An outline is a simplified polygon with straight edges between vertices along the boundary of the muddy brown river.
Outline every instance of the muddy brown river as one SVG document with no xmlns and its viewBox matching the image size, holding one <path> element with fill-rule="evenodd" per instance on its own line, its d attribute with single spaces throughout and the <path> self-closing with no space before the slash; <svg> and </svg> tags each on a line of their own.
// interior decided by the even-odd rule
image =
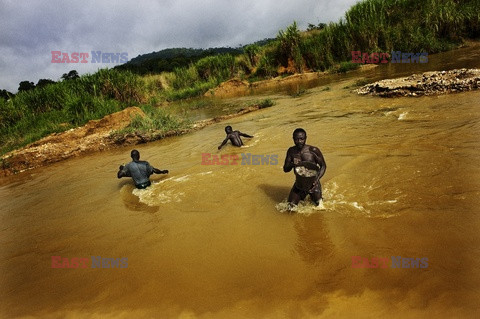
<svg viewBox="0 0 480 319">
<path fill-rule="evenodd" d="M 429 63 L 422 65 L 386 65 L 370 70 L 322 79 L 297 98 L 282 90 L 228 100 L 230 104 L 249 98 L 273 98 L 276 105 L 182 136 L 137 146 L 142 158 L 159 168 L 170 170 L 170 174 L 152 176 L 153 186 L 145 190 L 135 190 L 130 179 L 116 179 L 118 165 L 129 161 L 130 147 L 83 156 L 0 180 L 0 318 L 426 318 L 478 318 L 480 314 L 480 137 L 480 91 L 428 97 L 386 99 L 356 95 L 346 88 L 362 77 L 370 80 L 407 75 L 421 71 L 480 66 L 480 50 L 477 46 L 429 57 Z M 286 150 L 293 145 L 292 132 L 297 126 L 307 130 L 307 143 L 321 148 L 328 167 L 322 180 L 325 210 L 317 210 L 308 199 L 295 213 L 284 212 L 286 199 L 295 177 L 282 171 Z M 226 124 L 254 136 L 253 140 L 244 137 L 245 147 L 235 148 L 229 144 L 218 152 Z M 238 156 L 238 165 L 202 165 L 202 153 Z M 52 268 L 52 255 L 62 258 L 86 258 L 86 268 Z M 96 258 L 125 259 L 116 267 L 94 264 Z M 242 162 L 242 156 L 270 158 L 259 165 Z M 407 258 L 421 258 L 427 262 L 416 266 Z M 386 258 L 386 267 L 375 265 L 376 258 Z"/>
</svg>

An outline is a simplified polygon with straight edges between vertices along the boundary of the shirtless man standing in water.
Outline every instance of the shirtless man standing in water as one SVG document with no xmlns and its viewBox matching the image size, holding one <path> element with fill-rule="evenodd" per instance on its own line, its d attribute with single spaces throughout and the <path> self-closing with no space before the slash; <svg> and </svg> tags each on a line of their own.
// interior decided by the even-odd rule
<svg viewBox="0 0 480 319">
<path fill-rule="evenodd" d="M 228 141 L 229 140 L 231 141 L 232 145 L 237 146 L 239 147 L 243 145 L 243 143 L 240 137 L 240 136 L 249 137 L 247 138 L 252 138 L 254 137 L 239 131 L 233 131 L 231 126 L 225 126 L 225 131 L 227 135 L 225 139 L 222 143 L 218 148 L 220 150 Z"/>
<path fill-rule="evenodd" d="M 283 169 L 285 173 L 289 172 L 301 162 L 304 161 L 310 162 L 320 166 L 316 179 L 309 191 L 304 191 L 297 188 L 295 184 L 293 186 L 289 195 L 288 200 L 289 206 L 298 204 L 300 200 L 304 200 L 308 194 L 317 206 L 320 206 L 322 199 L 322 193 L 320 179 L 324 174 L 326 170 L 326 164 L 323 156 L 321 152 L 317 147 L 306 145 L 306 131 L 301 128 L 297 128 L 293 133 L 293 138 L 295 146 L 289 148 L 287 152 Z"/>
</svg>

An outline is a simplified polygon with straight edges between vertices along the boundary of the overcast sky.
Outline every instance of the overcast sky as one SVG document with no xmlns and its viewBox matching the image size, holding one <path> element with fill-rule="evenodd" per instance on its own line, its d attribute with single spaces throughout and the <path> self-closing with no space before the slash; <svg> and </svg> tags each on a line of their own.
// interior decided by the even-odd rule
<svg viewBox="0 0 480 319">
<path fill-rule="evenodd" d="M 92 63 L 91 51 L 100 51 L 109 53 L 126 52 L 129 60 L 139 55 L 172 47 L 203 48 L 226 46 L 235 47 L 270 37 L 275 37 L 278 31 L 285 28 L 296 20 L 300 29 L 306 29 L 308 23 L 337 22 L 344 14 L 347 9 L 358 0 L 257 0 L 141 0 L 133 1 L 121 0 L 113 1 L 84 0 L 80 1 L 58 0 L 29 1 L 25 0 L 0 0 L 0 88 L 16 93 L 20 82 L 26 80 L 37 83 L 40 78 L 48 78 L 58 81 L 62 74 L 74 69 L 81 74 L 95 72 L 98 68 L 113 67 L 113 63 Z M 52 51 L 59 51 L 68 53 L 79 52 L 89 52 L 88 63 L 52 63 Z"/>
</svg>

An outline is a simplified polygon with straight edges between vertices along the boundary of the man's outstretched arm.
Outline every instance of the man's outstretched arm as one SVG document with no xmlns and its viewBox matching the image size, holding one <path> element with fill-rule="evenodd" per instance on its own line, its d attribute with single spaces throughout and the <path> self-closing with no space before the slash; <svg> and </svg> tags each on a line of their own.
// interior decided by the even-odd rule
<svg viewBox="0 0 480 319">
<path fill-rule="evenodd" d="M 167 174 L 170 172 L 167 170 L 160 170 L 156 168 L 153 168 L 153 172 L 157 174 Z"/>
<path fill-rule="evenodd" d="M 124 170 L 124 166 L 122 165 L 120 165 L 119 170 L 117 173 L 117 178 L 119 178 L 119 179 L 123 177 L 127 176 Z"/>
<path fill-rule="evenodd" d="M 239 135 L 242 136 L 250 138 L 253 138 L 254 136 L 249 135 L 245 133 L 239 132 Z"/>
<path fill-rule="evenodd" d="M 228 135 L 226 139 L 225 137 L 225 139 L 222 143 L 218 148 L 220 150 L 225 144 L 226 146 L 226 142 L 227 144 L 229 137 L 228 139 Z"/>
</svg>

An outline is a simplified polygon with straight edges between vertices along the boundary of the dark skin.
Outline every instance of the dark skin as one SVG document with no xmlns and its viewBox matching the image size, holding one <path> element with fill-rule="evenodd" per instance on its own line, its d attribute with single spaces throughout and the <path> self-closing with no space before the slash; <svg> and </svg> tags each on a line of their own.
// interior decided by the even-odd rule
<svg viewBox="0 0 480 319">
<path fill-rule="evenodd" d="M 241 136 L 251 138 L 253 138 L 253 136 L 243 133 L 239 131 L 233 131 L 231 127 L 226 127 L 225 130 L 227 135 L 225 139 L 222 143 L 218 148 L 220 150 L 228 141 L 229 140 L 231 141 L 232 145 L 239 147 L 243 145 L 243 143 L 240 137 Z"/>
<path fill-rule="evenodd" d="M 321 152 L 317 147 L 306 145 L 306 134 L 302 132 L 298 132 L 294 134 L 293 138 L 295 146 L 289 148 L 287 152 L 283 169 L 285 173 L 289 172 L 296 167 L 303 161 L 314 163 L 320 166 L 316 179 L 308 193 L 313 201 L 314 201 L 317 206 L 322 198 L 321 188 L 319 182 L 321 177 L 325 174 L 326 168 L 326 164 L 323 156 Z M 299 201 L 303 199 L 294 185 L 288 197 L 288 202 L 292 204 L 297 205 Z"/>
<path fill-rule="evenodd" d="M 125 173 L 123 172 L 124 166 L 125 165 L 120 165 L 119 170 L 117 173 L 117 178 L 127 177 Z M 156 168 L 153 168 L 153 172 L 156 174 L 168 174 L 169 171 L 167 170 L 160 170 Z M 140 157 L 138 156 L 132 156 L 132 160 L 135 161 L 135 162 L 140 160 Z"/>
</svg>

